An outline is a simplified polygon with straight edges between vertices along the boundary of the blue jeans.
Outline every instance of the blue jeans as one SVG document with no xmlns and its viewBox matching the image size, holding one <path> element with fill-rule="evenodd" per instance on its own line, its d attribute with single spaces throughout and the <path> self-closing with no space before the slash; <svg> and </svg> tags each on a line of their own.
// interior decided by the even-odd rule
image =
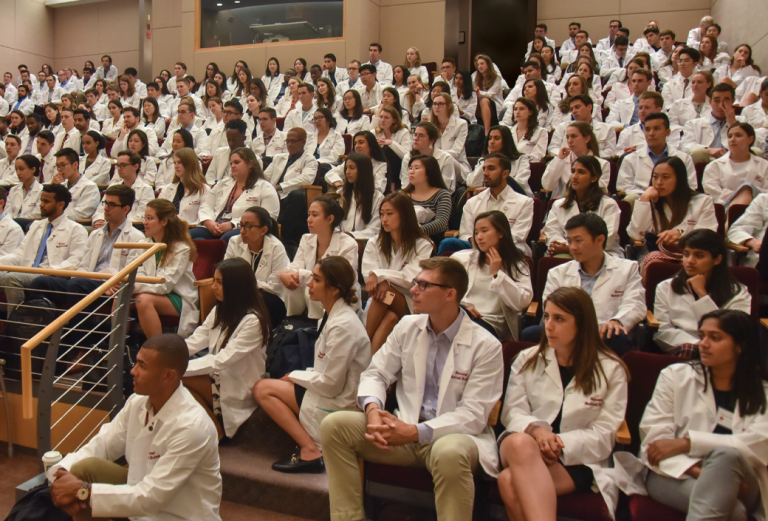
<svg viewBox="0 0 768 521">
<path fill-rule="evenodd" d="M 455 238 L 444 238 L 441 242 L 438 251 L 438 256 L 442 256 L 446 252 L 454 252 L 472 248 L 471 242 Z"/>
<path fill-rule="evenodd" d="M 240 230 L 236 228 L 227 232 L 222 235 L 217 237 L 210 232 L 207 228 L 203 227 L 197 227 L 189 230 L 190 235 L 193 240 L 197 239 L 202 240 L 219 239 L 224 240 L 226 244 L 233 237 L 240 234 Z"/>
</svg>

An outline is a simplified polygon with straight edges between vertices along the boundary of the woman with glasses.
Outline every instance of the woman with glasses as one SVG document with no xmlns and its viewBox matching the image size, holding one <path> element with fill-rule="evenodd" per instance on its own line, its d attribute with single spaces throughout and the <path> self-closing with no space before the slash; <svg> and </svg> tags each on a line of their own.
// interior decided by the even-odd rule
<svg viewBox="0 0 768 521">
<path fill-rule="evenodd" d="M 340 157 L 345 153 L 345 145 L 343 137 L 340 133 L 336 131 L 336 120 L 331 111 L 327 108 L 323 107 L 316 110 L 314 114 L 314 124 L 316 132 L 308 135 L 305 150 L 311 152 L 318 161 L 320 170 L 323 173 L 328 171 L 331 167 L 339 164 Z"/>
</svg>

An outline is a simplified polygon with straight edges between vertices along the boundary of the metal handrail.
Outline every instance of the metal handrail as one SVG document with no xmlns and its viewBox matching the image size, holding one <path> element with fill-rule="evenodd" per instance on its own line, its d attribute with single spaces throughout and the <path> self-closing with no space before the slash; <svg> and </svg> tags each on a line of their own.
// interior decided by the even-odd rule
<svg viewBox="0 0 768 521">
<path fill-rule="evenodd" d="M 166 248 L 166 243 L 117 243 L 113 247 L 120 249 L 142 249 L 147 250 L 120 271 L 108 277 L 104 283 L 89 294 L 26 342 L 21 348 L 22 403 L 24 419 L 31 419 L 34 415 L 33 406 L 32 350 L 57 332 L 61 331 L 65 324 L 89 305 L 98 299 L 108 290 L 123 280 L 136 270 L 149 258 Z M 105 274 L 82 272 L 71 272 L 43 269 L 44 273 L 38 268 L 25 268 L 0 266 L 0 271 L 11 271 L 83 278 L 101 279 L 110 274 Z M 137 277 L 136 280 L 148 283 L 164 283 L 166 279 L 155 277 Z"/>
</svg>

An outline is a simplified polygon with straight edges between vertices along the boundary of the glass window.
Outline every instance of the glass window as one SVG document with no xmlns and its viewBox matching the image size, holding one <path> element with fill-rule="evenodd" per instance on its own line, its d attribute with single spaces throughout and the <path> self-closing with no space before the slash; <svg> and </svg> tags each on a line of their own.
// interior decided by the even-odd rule
<svg viewBox="0 0 768 521">
<path fill-rule="evenodd" d="M 344 0 L 331 0 L 300 2 L 282 2 L 278 0 L 200 0 L 201 16 L 200 36 L 201 48 L 207 48 L 289 41 L 308 40 L 343 37 Z"/>
</svg>

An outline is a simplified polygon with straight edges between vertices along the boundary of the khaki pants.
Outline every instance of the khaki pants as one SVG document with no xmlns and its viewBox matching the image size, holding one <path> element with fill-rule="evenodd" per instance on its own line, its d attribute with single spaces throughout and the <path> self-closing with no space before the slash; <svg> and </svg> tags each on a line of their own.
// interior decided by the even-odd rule
<svg viewBox="0 0 768 521">
<path fill-rule="evenodd" d="M 324 459 L 329 481 L 329 495 L 332 521 L 355 521 L 364 519 L 363 492 L 359 472 L 358 457 L 371 462 L 408 467 L 425 467 L 433 476 L 438 521 L 466 521 L 472 518 L 474 495 L 473 473 L 478 466 L 479 456 L 477 445 L 471 437 L 463 434 L 452 434 L 442 437 L 430 445 L 411 444 L 395 447 L 390 451 L 378 449 L 364 438 L 367 428 L 366 415 L 361 412 L 340 411 L 330 414 L 322 421 L 321 434 Z"/>
<path fill-rule="evenodd" d="M 116 464 L 99 458 L 85 458 L 71 467 L 70 471 L 74 476 L 83 481 L 90 483 L 96 483 L 118 485 L 127 484 L 128 468 Z M 75 521 L 90 521 L 94 519 L 91 514 L 91 509 L 80 511 L 74 518 Z"/>
<path fill-rule="evenodd" d="M 641 194 L 634 193 L 630 193 L 626 195 L 625 196 L 623 200 L 628 202 L 631 206 L 633 209 L 635 203 L 641 196 Z"/>
</svg>

